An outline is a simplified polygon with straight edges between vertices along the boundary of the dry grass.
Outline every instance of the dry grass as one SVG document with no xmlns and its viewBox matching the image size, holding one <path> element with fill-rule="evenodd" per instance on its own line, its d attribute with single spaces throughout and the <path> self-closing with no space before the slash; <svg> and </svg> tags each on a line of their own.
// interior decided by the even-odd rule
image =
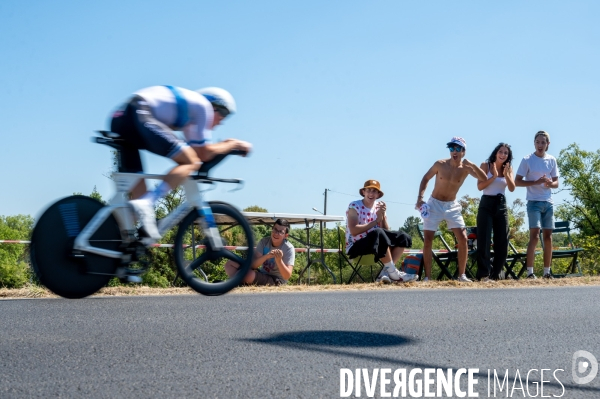
<svg viewBox="0 0 600 399">
<path fill-rule="evenodd" d="M 373 283 L 368 283 L 344 285 L 289 285 L 277 287 L 260 287 L 254 286 L 237 288 L 231 292 L 244 294 L 259 293 L 298 292 L 336 291 L 394 290 L 421 289 L 467 289 L 500 288 L 510 289 L 548 287 L 573 286 L 595 286 L 600 285 L 600 276 L 592 277 L 585 277 L 564 278 L 549 280 L 540 279 L 534 280 L 505 280 L 497 282 L 488 282 L 460 283 L 456 281 L 448 281 L 414 282 L 403 284 L 381 285 Z M 181 295 L 195 294 L 195 291 L 188 288 L 152 288 L 145 286 L 131 286 L 122 287 L 106 287 L 93 296 L 116 296 Z M 0 299 L 31 298 L 52 298 L 56 296 L 43 287 L 31 285 L 20 289 L 12 289 L 0 288 Z"/>
</svg>

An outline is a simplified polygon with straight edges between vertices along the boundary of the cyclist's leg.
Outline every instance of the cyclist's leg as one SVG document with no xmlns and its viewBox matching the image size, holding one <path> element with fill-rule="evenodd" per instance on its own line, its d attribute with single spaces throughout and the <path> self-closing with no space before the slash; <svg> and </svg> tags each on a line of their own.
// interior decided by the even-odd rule
<svg viewBox="0 0 600 399">
<path fill-rule="evenodd" d="M 192 148 L 182 141 L 178 139 L 168 127 L 156 119 L 152 114 L 150 108 L 142 98 L 136 96 L 131 104 L 135 111 L 133 121 L 143 143 L 143 148 L 158 155 L 174 160 L 178 165 L 168 172 L 164 180 L 154 190 L 148 191 L 138 200 L 130 202 L 144 225 L 149 236 L 154 239 L 160 238 L 156 224 L 153 207 L 156 202 L 167 194 L 171 189 L 175 188 L 188 177 L 190 173 L 199 168 L 201 163 Z"/>
<path fill-rule="evenodd" d="M 139 152 L 139 148 L 144 148 L 143 141 L 140 136 L 134 123 L 135 111 L 132 100 L 121 109 L 114 112 L 111 122 L 111 131 L 119 134 L 124 141 L 125 141 L 120 152 L 121 157 L 120 161 L 121 165 L 119 172 L 134 173 L 143 173 L 143 168 Z M 140 198 L 147 190 L 144 179 L 141 179 L 131 192 L 132 198 Z"/>
</svg>

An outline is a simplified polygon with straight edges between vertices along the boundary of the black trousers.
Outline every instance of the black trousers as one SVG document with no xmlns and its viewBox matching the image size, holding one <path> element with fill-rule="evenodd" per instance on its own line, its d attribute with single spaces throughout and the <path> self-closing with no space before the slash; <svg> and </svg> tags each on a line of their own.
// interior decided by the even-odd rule
<svg viewBox="0 0 600 399">
<path fill-rule="evenodd" d="M 477 217 L 477 257 L 478 263 L 477 278 L 489 277 L 495 279 L 497 279 L 500 272 L 505 264 L 508 253 L 509 221 L 505 195 L 499 194 L 495 196 L 483 195 L 480 202 Z M 493 264 L 491 261 L 491 254 L 492 234 L 493 232 L 493 245 L 494 253 Z"/>
<path fill-rule="evenodd" d="M 412 245 L 412 239 L 408 234 L 401 230 L 395 231 L 391 231 L 380 228 L 376 228 L 368 233 L 366 237 L 355 242 L 350 249 L 348 253 L 349 258 L 355 258 L 362 255 L 375 254 L 375 261 L 377 261 L 385 256 L 388 248 L 391 247 L 395 247 L 410 248 Z"/>
</svg>

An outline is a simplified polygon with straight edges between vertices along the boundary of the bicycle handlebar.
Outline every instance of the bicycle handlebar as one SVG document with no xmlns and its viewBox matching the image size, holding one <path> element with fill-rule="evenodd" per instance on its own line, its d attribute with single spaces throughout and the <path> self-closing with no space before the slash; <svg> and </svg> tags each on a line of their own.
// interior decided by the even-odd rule
<svg viewBox="0 0 600 399">
<path fill-rule="evenodd" d="M 232 155 L 246 156 L 248 153 L 244 151 L 236 149 L 224 154 L 215 155 L 210 161 L 203 162 L 200 168 L 196 174 L 191 177 L 195 180 L 203 180 L 216 182 L 235 183 L 239 184 L 243 181 L 236 179 L 210 178 L 208 175 L 210 170 L 226 158 L 227 156 Z M 120 153 L 124 140 L 120 139 L 119 135 L 115 133 L 107 131 L 96 131 L 104 137 L 97 137 L 91 138 L 94 142 L 107 145 L 115 149 Z M 120 156 L 118 157 L 119 169 L 121 172 Z"/>
<path fill-rule="evenodd" d="M 203 162 L 198 172 L 194 177 L 194 179 L 200 179 L 207 178 L 210 170 L 222 161 L 229 155 L 236 155 L 243 156 L 247 155 L 247 152 L 239 150 L 233 150 L 228 153 L 215 155 L 210 161 Z"/>
</svg>

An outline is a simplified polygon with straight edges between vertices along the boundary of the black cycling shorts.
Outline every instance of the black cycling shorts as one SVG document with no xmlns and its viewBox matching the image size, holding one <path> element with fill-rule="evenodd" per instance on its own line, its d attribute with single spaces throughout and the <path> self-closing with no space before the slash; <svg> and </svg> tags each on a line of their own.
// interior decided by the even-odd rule
<svg viewBox="0 0 600 399">
<path fill-rule="evenodd" d="M 186 144 L 177 138 L 170 128 L 160 122 L 152 115 L 151 110 L 147 103 L 142 97 L 134 96 L 126 105 L 124 110 L 119 110 L 114 113 L 111 123 L 111 131 L 119 134 L 125 142 L 121 151 L 121 172 L 137 173 L 143 171 L 139 150 L 143 149 L 164 157 L 172 158 L 182 151 Z"/>
</svg>

